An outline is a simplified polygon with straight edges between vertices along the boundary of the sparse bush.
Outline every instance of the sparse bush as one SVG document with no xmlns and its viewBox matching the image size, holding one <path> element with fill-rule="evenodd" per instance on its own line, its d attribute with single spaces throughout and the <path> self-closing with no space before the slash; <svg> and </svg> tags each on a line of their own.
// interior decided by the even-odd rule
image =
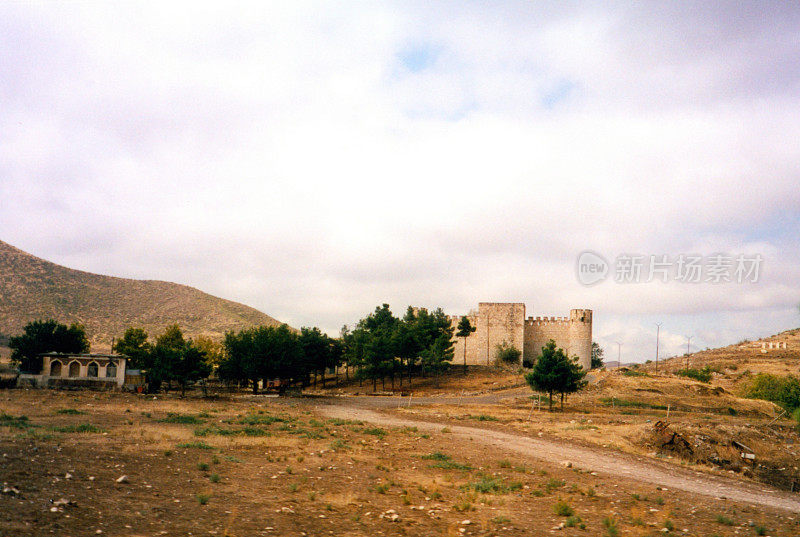
<svg viewBox="0 0 800 537">
<path fill-rule="evenodd" d="M 736 525 L 735 521 L 729 518 L 722 515 L 717 515 L 716 520 L 717 523 L 729 526 L 732 526 Z"/>
<path fill-rule="evenodd" d="M 220 482 L 220 478 L 219 474 L 215 473 L 212 473 L 209 477 L 210 482 L 214 483 L 218 483 Z"/>
<path fill-rule="evenodd" d="M 53 431 L 63 433 L 99 433 L 104 432 L 102 428 L 95 426 L 89 423 L 83 423 L 85 424 L 71 425 L 51 427 Z"/>
<path fill-rule="evenodd" d="M 611 517 L 604 518 L 602 523 L 606 530 L 606 537 L 618 537 L 619 531 L 617 527 L 617 523 L 615 519 Z"/>
<path fill-rule="evenodd" d="M 585 529 L 585 525 L 580 517 L 575 515 L 566 517 L 568 518 L 565 521 L 565 527 L 577 527 L 581 529 Z"/>
<path fill-rule="evenodd" d="M 505 494 L 522 489 L 522 484 L 518 482 L 505 483 L 505 481 L 499 478 L 486 476 L 481 476 L 479 481 L 466 485 L 467 488 L 471 488 L 477 492 L 485 494 Z"/>
<path fill-rule="evenodd" d="M 770 401 L 779 405 L 788 411 L 792 411 L 800 407 L 800 379 L 791 375 L 787 376 L 781 376 L 763 373 L 759 373 L 749 381 L 744 391 L 745 397 L 765 400 Z"/>
<path fill-rule="evenodd" d="M 210 499 L 211 496 L 208 494 L 197 494 L 196 497 L 200 505 L 206 505 Z"/>
<path fill-rule="evenodd" d="M 496 346 L 495 351 L 495 356 L 496 362 L 506 364 L 519 364 L 522 352 L 512 345 L 504 341 Z"/>
<path fill-rule="evenodd" d="M 202 462 L 197 465 L 199 471 L 204 471 L 204 472 L 209 470 L 209 464 L 204 462 Z"/>
<path fill-rule="evenodd" d="M 380 428 L 374 427 L 372 428 L 366 428 L 362 431 L 363 433 L 381 437 L 381 438 L 388 434 L 386 430 Z"/>
<path fill-rule="evenodd" d="M 574 515 L 574 509 L 566 502 L 560 499 L 554 506 L 553 510 L 556 515 L 567 517 Z"/>
<path fill-rule="evenodd" d="M 450 456 L 441 452 L 433 452 L 433 453 L 426 455 L 421 456 L 422 459 L 440 461 L 446 461 L 451 460 Z"/>
<path fill-rule="evenodd" d="M 17 417 L 7 414 L 3 412 L 0 412 L 0 426 L 4 426 L 19 429 L 25 429 L 31 426 L 28 420 L 27 416 L 22 415 L 22 416 Z"/>
<path fill-rule="evenodd" d="M 192 415 L 183 415 L 175 413 L 168 413 L 166 417 L 156 421 L 163 423 L 188 424 L 200 424 L 204 422 L 196 416 Z"/>
<path fill-rule="evenodd" d="M 178 444 L 175 448 L 182 449 L 196 449 L 209 450 L 213 449 L 213 447 L 201 441 L 195 442 L 187 442 Z"/>
<path fill-rule="evenodd" d="M 469 418 L 474 420 L 481 421 L 499 421 L 498 418 L 489 415 L 483 414 L 479 415 L 470 415 Z"/>
<path fill-rule="evenodd" d="M 769 530 L 765 527 L 760 525 L 755 525 L 754 528 L 755 533 L 759 536 L 763 536 L 767 534 Z"/>
<path fill-rule="evenodd" d="M 667 519 L 664 523 L 664 528 L 668 531 L 673 531 L 674 529 L 674 524 L 671 520 Z"/>
<path fill-rule="evenodd" d="M 694 379 L 695 380 L 706 383 L 710 382 L 712 377 L 711 373 L 712 373 L 711 369 L 707 366 L 702 369 L 690 368 L 686 368 L 676 371 L 676 375 Z"/>
</svg>

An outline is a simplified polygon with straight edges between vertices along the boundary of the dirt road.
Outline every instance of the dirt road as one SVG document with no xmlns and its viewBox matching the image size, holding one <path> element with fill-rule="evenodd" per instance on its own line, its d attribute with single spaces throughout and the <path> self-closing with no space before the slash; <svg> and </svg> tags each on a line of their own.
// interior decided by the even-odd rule
<svg viewBox="0 0 800 537">
<path fill-rule="evenodd" d="M 800 513 L 800 499 L 797 495 L 773 489 L 763 485 L 708 475 L 656 461 L 617 452 L 580 446 L 563 441 L 558 441 L 487 429 L 447 424 L 453 437 L 480 442 L 492 447 L 512 451 L 525 456 L 557 464 L 569 460 L 576 468 L 601 474 L 648 483 L 674 490 L 680 490 L 709 497 L 742 502 Z M 398 417 L 365 408 L 369 402 L 344 399 L 344 401 L 320 401 L 319 410 L 329 417 L 360 420 L 384 426 L 412 426 L 426 432 L 436 432 L 442 430 L 443 424 Z"/>
</svg>

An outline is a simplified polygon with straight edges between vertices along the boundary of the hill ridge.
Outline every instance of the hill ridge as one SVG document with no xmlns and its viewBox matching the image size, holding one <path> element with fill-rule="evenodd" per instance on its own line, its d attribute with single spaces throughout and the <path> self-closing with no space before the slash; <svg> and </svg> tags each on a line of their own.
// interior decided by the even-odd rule
<svg viewBox="0 0 800 537">
<path fill-rule="evenodd" d="M 94 273 L 66 267 L 35 256 L 0 240 L 0 334 L 11 335 L 17 334 L 28 321 L 51 317 L 61 322 L 80 322 L 85 326 L 93 348 L 109 348 L 112 337 L 120 337 L 125 328 L 132 326 L 145 328 L 152 337 L 161 332 L 167 324 L 178 323 L 187 336 L 207 335 L 219 340 L 226 331 L 258 325 L 273 326 L 283 324 L 272 317 L 249 306 L 209 294 L 188 285 L 155 279 L 142 280 Z"/>
</svg>

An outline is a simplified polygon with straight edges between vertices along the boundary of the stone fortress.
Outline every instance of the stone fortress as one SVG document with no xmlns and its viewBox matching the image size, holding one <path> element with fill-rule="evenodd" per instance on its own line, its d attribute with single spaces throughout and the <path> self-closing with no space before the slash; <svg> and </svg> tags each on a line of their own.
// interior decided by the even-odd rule
<svg viewBox="0 0 800 537">
<path fill-rule="evenodd" d="M 592 330 L 592 310 L 584 309 L 571 309 L 569 317 L 526 317 L 525 303 L 503 303 L 481 302 L 477 311 L 472 310 L 466 315 L 476 330 L 467 338 L 456 337 L 453 364 L 459 365 L 464 363 L 464 346 L 466 338 L 466 361 L 467 365 L 491 365 L 495 361 L 497 346 L 505 342 L 522 352 L 521 360 L 525 365 L 533 362 L 541 353 L 541 348 L 551 339 L 571 357 L 577 356 L 582 367 L 586 370 L 590 370 L 591 360 Z M 462 316 L 451 316 L 452 325 L 456 330 Z"/>
</svg>

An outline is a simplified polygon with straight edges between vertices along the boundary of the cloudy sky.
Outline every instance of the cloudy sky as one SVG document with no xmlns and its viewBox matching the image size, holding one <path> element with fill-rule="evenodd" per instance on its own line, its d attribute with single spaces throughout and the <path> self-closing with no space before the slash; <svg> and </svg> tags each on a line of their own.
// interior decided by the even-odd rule
<svg viewBox="0 0 800 537">
<path fill-rule="evenodd" d="M 181 282 L 255 307 L 295 326 L 318 325 L 334 334 L 384 301 L 400 312 L 410 303 L 464 314 L 480 301 L 525 301 L 529 315 L 566 315 L 571 307 L 595 310 L 594 336 L 615 359 L 620 341 L 623 361 L 649 359 L 655 355 L 655 322 L 661 322 L 662 356 L 682 352 L 689 334 L 694 347 L 716 346 L 800 326 L 800 8 L 795 2 L 638 3 L 454 2 L 206 3 L 192 2 L 68 3 L 0 3 L 0 239 L 39 256 L 75 268 L 112 275 Z M 618 256 L 701 255 L 705 261 L 716 254 L 762 256 L 757 281 L 685 283 L 670 275 L 667 280 L 635 283 L 615 282 Z M 576 257 L 586 249 L 602 254 L 611 268 L 607 281 L 583 286 L 576 276 Z"/>
</svg>

